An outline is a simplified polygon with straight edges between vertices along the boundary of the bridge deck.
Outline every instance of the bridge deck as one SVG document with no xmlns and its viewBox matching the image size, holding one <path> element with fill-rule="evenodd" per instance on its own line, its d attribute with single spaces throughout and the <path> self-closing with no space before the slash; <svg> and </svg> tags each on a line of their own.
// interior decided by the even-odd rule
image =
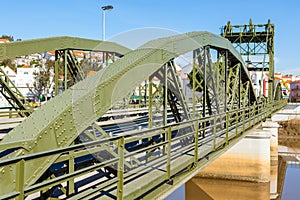
<svg viewBox="0 0 300 200">
<path fill-rule="evenodd" d="M 170 177 L 167 176 L 168 155 L 166 154 L 155 159 L 154 164 L 151 162 L 147 163 L 133 171 L 123 173 L 126 178 L 124 180 L 124 199 L 134 199 L 149 195 L 156 195 L 154 194 L 144 194 L 144 192 L 153 190 L 161 185 L 166 184 L 173 185 L 172 180 L 175 176 L 185 171 L 195 163 L 195 143 L 194 143 L 182 148 L 174 148 L 171 153 L 170 166 Z M 213 152 L 219 156 L 221 155 L 227 142 L 226 135 L 223 131 L 218 132 L 218 136 L 215 142 L 215 148 L 214 145 L 214 135 L 211 133 L 207 133 L 207 137 L 199 139 L 199 143 L 197 149 L 199 158 L 197 162 L 206 163 L 197 168 L 198 171 L 206 166 L 206 164 L 210 162 L 216 158 L 216 156 L 211 156 Z M 93 198 L 110 199 L 117 199 L 117 188 L 116 184 L 103 190 L 102 185 L 96 185 L 71 197 L 69 199 Z M 252 127 L 257 119 L 253 118 L 248 120 L 244 127 L 230 126 L 231 131 L 228 134 L 228 143 L 230 147 L 238 140 L 232 140 L 235 138 L 241 139 L 243 135 L 241 135 L 243 129 L 247 129 Z M 172 148 L 179 145 L 179 141 L 175 141 L 172 144 Z M 251 120 L 255 121 L 250 122 Z"/>
</svg>

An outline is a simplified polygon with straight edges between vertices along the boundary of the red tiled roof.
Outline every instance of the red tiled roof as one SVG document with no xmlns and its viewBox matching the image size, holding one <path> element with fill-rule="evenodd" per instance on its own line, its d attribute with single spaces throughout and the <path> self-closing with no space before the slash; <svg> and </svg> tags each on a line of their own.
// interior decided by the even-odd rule
<svg viewBox="0 0 300 200">
<path fill-rule="evenodd" d="M 91 76 L 92 75 L 96 73 L 94 72 L 96 71 L 92 70 L 88 72 L 87 75 L 87 76 Z"/>
</svg>

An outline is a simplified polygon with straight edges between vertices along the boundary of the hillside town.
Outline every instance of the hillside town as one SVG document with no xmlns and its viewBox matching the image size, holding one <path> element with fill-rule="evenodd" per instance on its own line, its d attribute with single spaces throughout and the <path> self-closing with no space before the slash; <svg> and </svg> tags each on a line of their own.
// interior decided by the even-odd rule
<svg viewBox="0 0 300 200">
<path fill-rule="evenodd" d="M 51 61 L 54 66 L 55 56 L 55 51 L 49 51 L 51 52 L 38 53 L 25 56 L 21 56 L 11 60 L 9 64 L 4 62 L 0 63 L 0 67 L 3 71 L 15 85 L 23 95 L 29 102 L 38 102 L 45 101 L 54 96 L 54 67 L 46 64 Z M 281 82 L 283 98 L 291 102 L 300 102 L 300 76 L 290 75 L 286 75 L 281 72 L 276 72 L 274 76 L 276 80 Z M 91 75 L 96 71 L 102 68 L 105 64 L 102 52 L 96 52 L 74 51 L 74 54 L 79 62 L 84 63 L 84 59 L 89 59 L 90 63 L 89 69 L 84 70 L 87 76 Z M 267 87 L 268 73 L 254 72 L 249 72 L 249 73 L 257 96 L 263 95 L 267 96 Z M 191 67 L 189 63 L 187 66 L 176 65 L 177 72 L 180 76 L 184 91 L 187 96 L 191 96 L 189 87 L 189 80 L 187 74 Z M 43 88 L 38 88 L 41 77 L 41 73 L 45 73 L 47 71 L 49 77 L 45 87 Z M 3 95 L 0 95 L 0 107 L 9 107 L 10 105 Z M 64 78 L 63 73 L 58 75 L 61 85 Z M 7 39 L 0 39 L 0 43 L 11 42 Z M 112 63 L 112 61 L 109 57 L 108 63 Z M 135 97 L 139 91 L 135 91 Z M 60 93 L 62 89 L 58 92 Z"/>
<path fill-rule="evenodd" d="M 54 96 L 54 90 L 55 86 L 54 81 L 54 77 L 55 51 L 50 51 L 48 52 L 38 53 L 29 55 L 16 57 L 15 59 L 7 59 L 0 62 L 0 66 L 2 73 L 6 75 L 18 89 L 26 99 L 29 103 L 38 103 L 40 106 L 40 102 L 46 101 Z M 108 56 L 106 57 L 106 61 L 103 60 L 104 56 L 103 52 L 92 52 L 80 51 L 78 50 L 73 52 L 77 62 L 80 63 L 86 76 L 89 76 L 112 62 L 112 58 Z M 60 66 L 58 70 L 59 89 L 58 94 L 62 92 L 63 88 L 64 80 L 64 67 Z M 10 107 L 9 103 L 4 96 L 0 93 L 0 108 Z M 12 40 L 0 38 L 0 43 L 6 43 Z M 71 85 L 67 83 L 69 86 Z"/>
</svg>

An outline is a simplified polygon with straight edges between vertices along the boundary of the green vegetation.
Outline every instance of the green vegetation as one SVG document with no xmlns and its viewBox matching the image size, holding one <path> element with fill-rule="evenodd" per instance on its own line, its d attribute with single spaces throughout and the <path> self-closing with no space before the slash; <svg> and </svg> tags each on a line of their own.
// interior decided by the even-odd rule
<svg viewBox="0 0 300 200">
<path fill-rule="evenodd" d="M 14 41 L 14 40 L 13 36 L 3 35 L 0 37 L 0 39 L 8 39 L 10 41 Z"/>
<path fill-rule="evenodd" d="M 282 126 L 279 129 L 279 136 L 300 136 L 300 120 L 298 119 L 291 119 L 293 120 L 283 121 L 278 123 Z"/>
<path fill-rule="evenodd" d="M 11 68 L 12 70 L 16 72 L 17 70 L 17 69 L 13 63 L 11 59 L 5 59 L 1 61 L 0 62 L 0 66 L 7 66 Z"/>
</svg>

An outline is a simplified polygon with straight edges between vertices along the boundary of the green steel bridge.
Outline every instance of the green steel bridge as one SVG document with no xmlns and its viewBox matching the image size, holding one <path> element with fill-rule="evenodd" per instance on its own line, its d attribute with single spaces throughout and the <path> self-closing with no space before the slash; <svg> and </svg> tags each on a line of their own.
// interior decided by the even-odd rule
<svg viewBox="0 0 300 200">
<path fill-rule="evenodd" d="M 115 43 L 68 37 L 60 37 L 0 44 L 0 60 L 33 53 L 56 50 L 56 70 L 59 60 L 63 60 L 65 75 L 69 73 L 76 83 L 62 93 L 56 96 L 35 111 L 29 110 L 25 99 L 2 70 L 1 93 L 7 97 L 20 116 L 27 118 L 5 135 L 0 142 L 0 199 L 99 199 L 149 199 L 162 198 L 191 178 L 207 165 L 240 140 L 252 128 L 258 125 L 273 113 L 285 106 L 282 96 L 280 83 L 271 82 L 275 86 L 270 89 L 268 98 L 256 96 L 248 72 L 241 55 L 231 43 L 223 37 L 207 32 L 192 32 L 150 41 L 133 51 Z M 115 62 L 86 78 L 72 51 L 76 50 L 99 51 L 118 57 Z M 126 102 L 137 88 L 146 94 L 143 115 L 133 114 L 141 111 L 126 107 L 121 111 L 133 118 L 104 121 L 114 114 L 114 108 L 121 103 Z M 184 55 L 190 55 L 193 61 L 190 76 L 191 97 L 187 97 L 184 93 L 175 66 L 176 58 Z M 122 113 L 119 109 L 116 113 Z"/>
</svg>

